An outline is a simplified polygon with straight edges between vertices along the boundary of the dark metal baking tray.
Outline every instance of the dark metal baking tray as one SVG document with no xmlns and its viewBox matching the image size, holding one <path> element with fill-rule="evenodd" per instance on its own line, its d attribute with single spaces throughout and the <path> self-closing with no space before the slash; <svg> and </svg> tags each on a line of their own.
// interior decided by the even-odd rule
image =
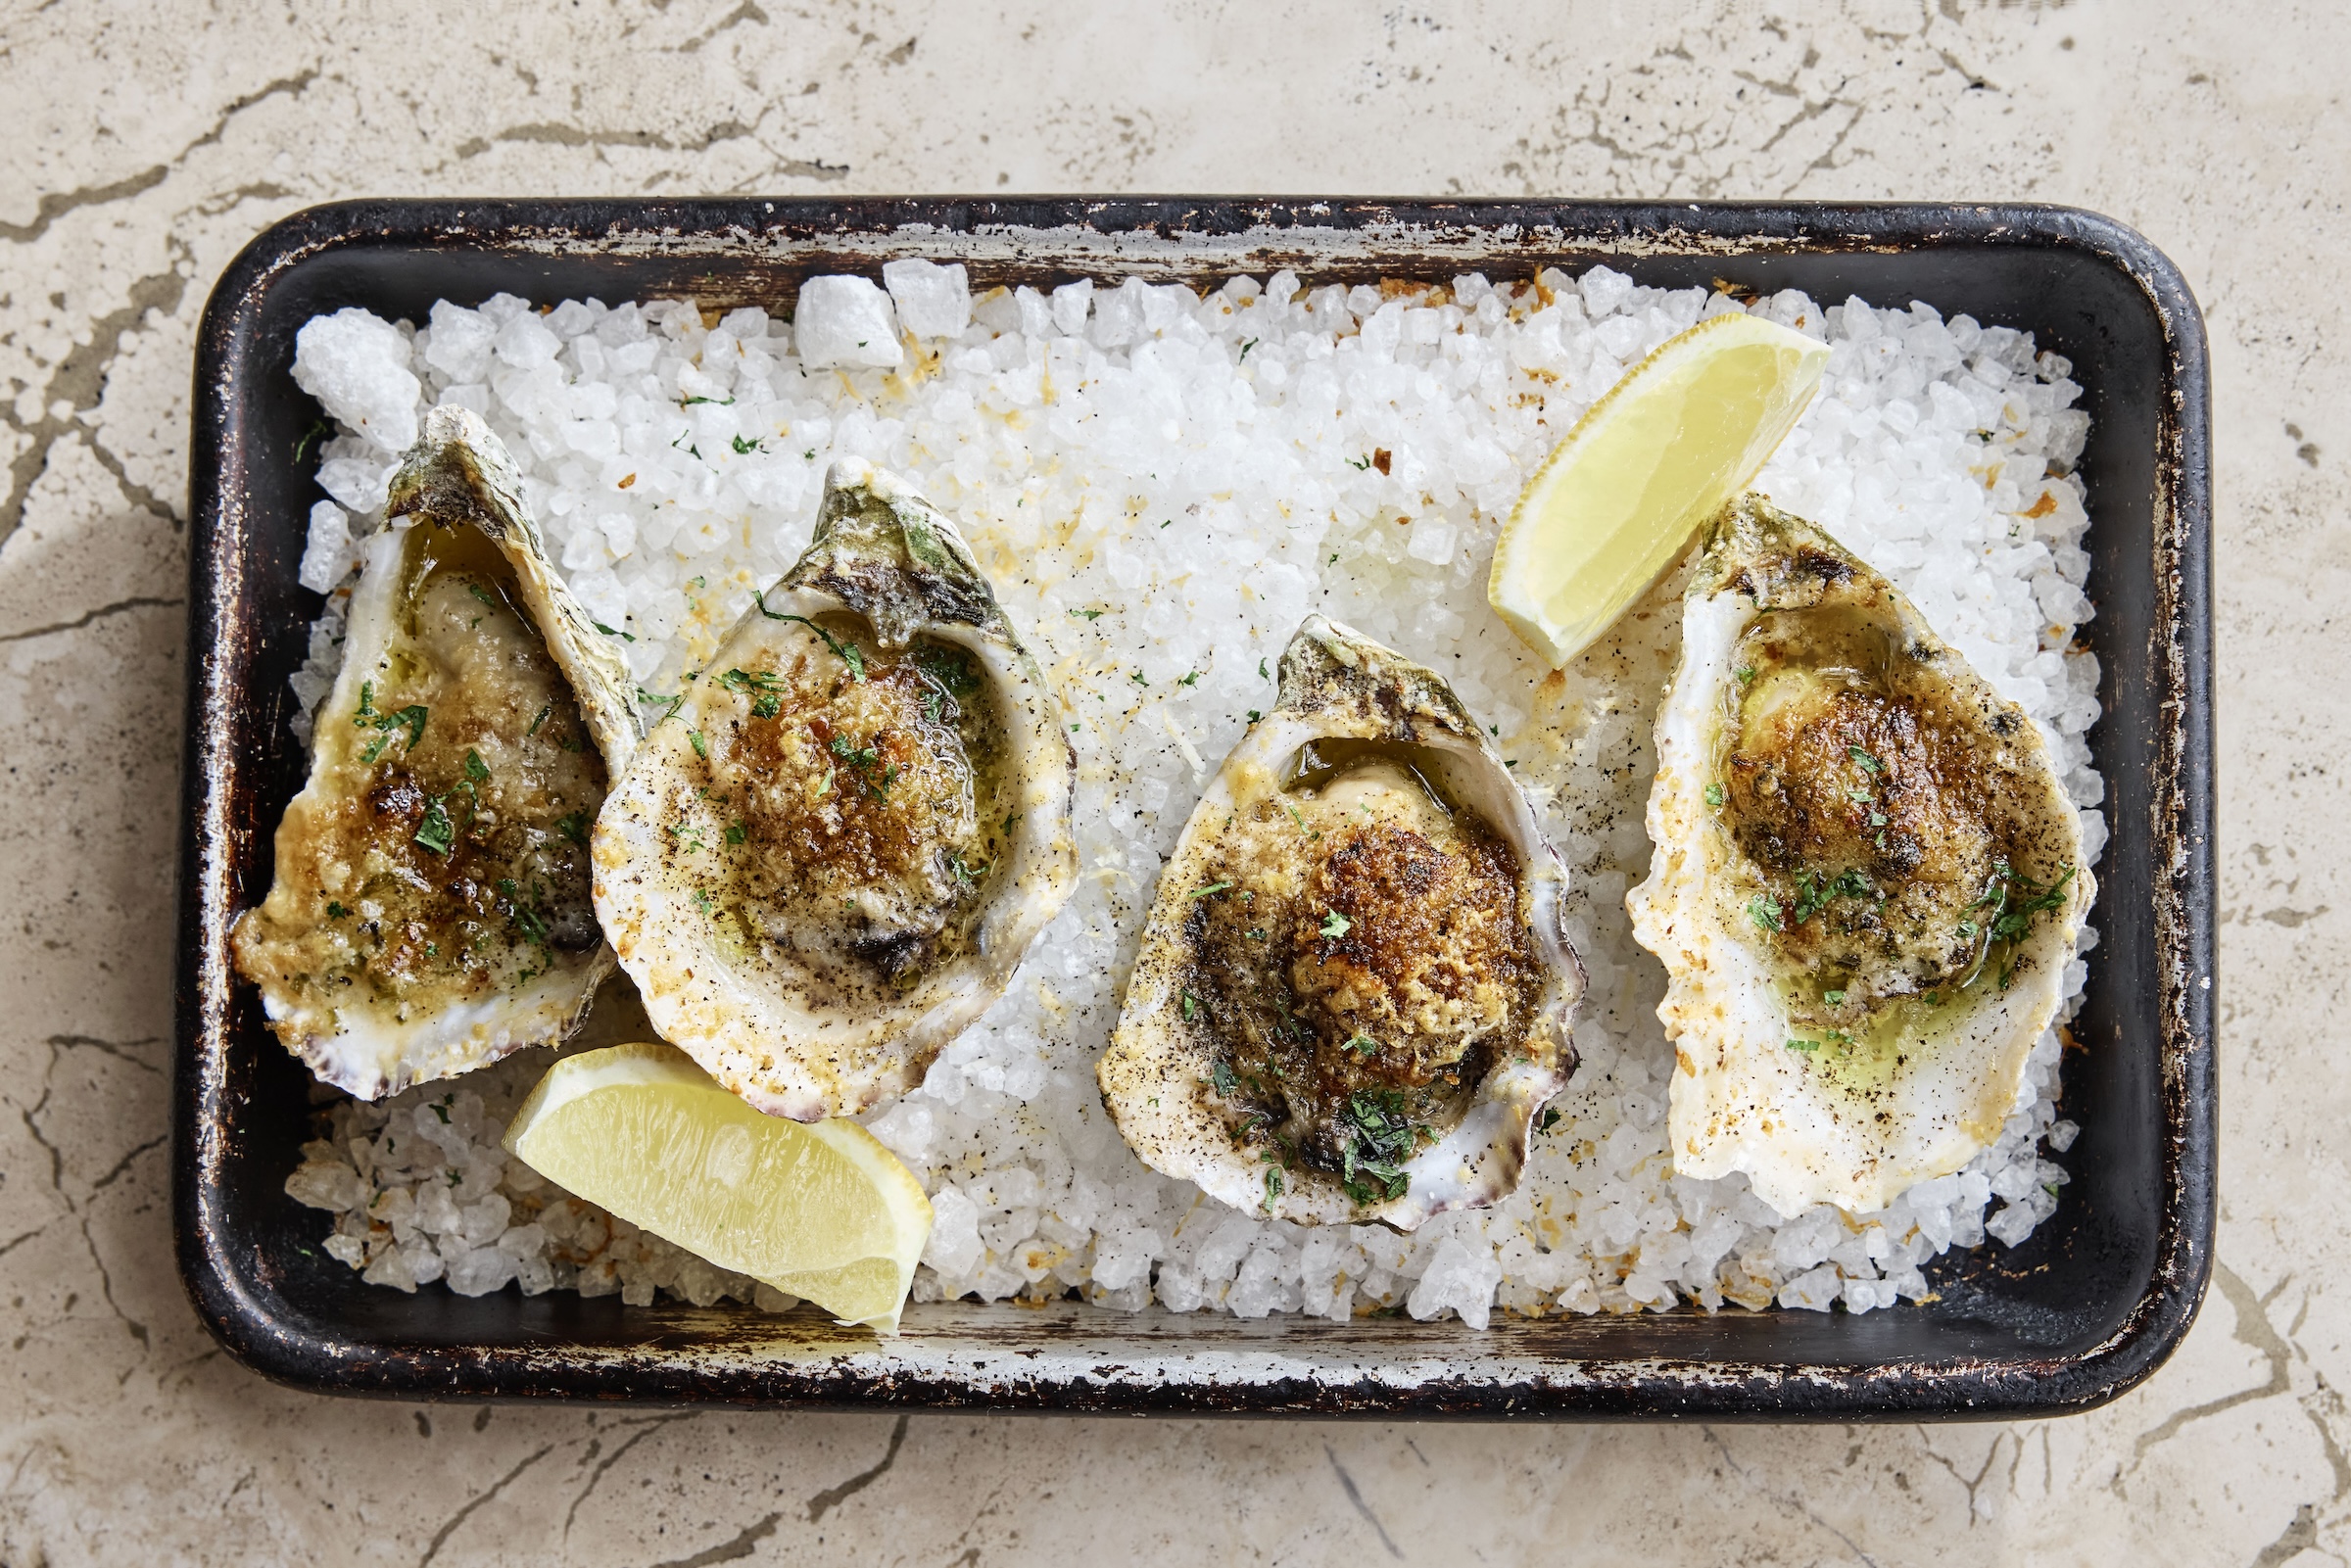
<svg viewBox="0 0 2351 1568">
<path fill-rule="evenodd" d="M 2040 1414 L 2112 1400 L 2158 1366 L 2191 1322 L 2208 1274 L 2216 1199 L 2207 363 L 2200 314 L 2176 267 L 2139 236 L 2103 216 L 2047 207 L 1218 200 L 355 202 L 303 211 L 260 235 L 220 278 L 202 322 L 195 368 L 187 757 L 179 922 L 173 1196 L 180 1269 L 201 1315 L 230 1353 L 264 1374 L 307 1389 L 404 1396 L 563 1397 L 813 1405 L 1389 1415 L 1857 1418 Z M 314 482 L 297 451 L 317 410 L 289 378 L 295 330 L 312 313 L 351 305 L 421 320 L 435 299 L 681 296 L 789 313 L 800 278 L 906 255 L 962 260 L 978 286 L 1130 273 L 1194 281 L 1292 267 L 1310 281 L 1509 276 L 1605 261 L 1652 285 L 1798 286 L 1821 301 L 1925 302 L 2022 328 L 2073 360 L 2093 424 L 2084 459 L 2104 717 L 2091 734 L 2112 832 L 2093 919 L 2103 934 L 2064 1072 L 2064 1114 L 2082 1125 L 2059 1211 L 2016 1251 L 1990 1246 L 1938 1265 L 1939 1301 L 1857 1316 L 1788 1311 L 1501 1319 L 1489 1330 L 1397 1319 L 1311 1320 L 944 1304 L 910 1308 L 903 1337 L 886 1344 L 810 1318 L 505 1292 L 479 1299 L 375 1289 L 314 1249 L 320 1219 L 282 1192 L 313 1110 L 305 1072 L 264 1031 L 253 991 L 233 981 L 224 940 L 231 918 L 267 889 L 272 830 L 304 768 L 287 729 L 288 683 L 320 601 L 295 582 Z"/>
</svg>

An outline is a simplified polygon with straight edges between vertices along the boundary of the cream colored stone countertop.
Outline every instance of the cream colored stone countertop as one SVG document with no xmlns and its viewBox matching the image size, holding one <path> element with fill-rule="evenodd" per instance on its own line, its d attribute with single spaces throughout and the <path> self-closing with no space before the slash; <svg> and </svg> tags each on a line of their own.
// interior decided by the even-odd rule
<svg viewBox="0 0 2351 1568">
<path fill-rule="evenodd" d="M 0 18 L 0 1562 L 605 1563 L 1417 1562 L 2321 1564 L 2351 1554 L 2351 1296 L 2344 1190 L 2351 1072 L 2342 1021 L 2351 980 L 2351 335 L 2338 275 L 2351 244 L 2351 147 L 2340 67 L 2351 55 L 2351 15 L 2334 5 L 1937 0 L 1622 5 L 1608 0 L 1137 6 L 600 0 L 523 6 L 4 0 Z M 2180 262 L 2209 313 L 2217 441 L 2224 1182 L 2214 1286 L 2185 1348 L 2144 1387 L 2093 1415 L 2005 1427 L 1538 1427 L 1089 1421 L 417 1405 L 322 1400 L 272 1387 L 229 1361 L 194 1318 L 171 1266 L 166 1116 L 181 690 L 190 346 L 206 292 L 249 236 L 298 206 L 348 195 L 1131 191 L 2047 200 L 2092 207 L 2135 224 Z"/>
</svg>

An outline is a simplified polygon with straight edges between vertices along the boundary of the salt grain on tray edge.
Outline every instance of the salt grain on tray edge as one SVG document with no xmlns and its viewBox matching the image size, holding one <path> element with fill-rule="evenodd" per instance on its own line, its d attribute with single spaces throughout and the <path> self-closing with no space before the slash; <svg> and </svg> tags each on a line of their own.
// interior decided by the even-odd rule
<svg viewBox="0 0 2351 1568">
<path fill-rule="evenodd" d="M 1621 896 L 1646 870 L 1651 720 L 1679 626 L 1655 613 L 1549 681 L 1484 605 L 1486 562 L 1522 477 L 1627 364 L 1732 298 L 1646 288 L 1606 267 L 1498 287 L 1472 275 L 1442 291 L 1235 279 L 1208 295 L 1133 280 L 967 297 L 960 268 L 892 261 L 876 287 L 804 291 L 800 333 L 828 358 L 882 358 L 875 321 L 906 327 L 898 370 L 803 364 L 788 324 L 740 309 L 708 328 L 690 303 L 436 306 L 422 332 L 348 309 L 303 328 L 295 373 L 342 425 L 323 449 L 302 582 L 331 595 L 295 683 L 304 717 L 332 682 L 356 514 L 379 512 L 400 431 L 428 400 L 473 406 L 511 447 L 569 586 L 616 630 L 641 686 L 669 690 L 804 545 L 826 464 L 855 454 L 910 475 L 961 522 L 1064 694 L 1080 758 L 1080 886 L 1005 999 L 939 1058 L 923 1089 L 863 1119 L 924 1179 L 937 1217 L 913 1299 L 1079 1295 L 1104 1307 L 1345 1315 L 1399 1305 L 1415 1317 L 1735 1306 L 1870 1309 L 1927 1292 L 1919 1265 L 1947 1248 L 2019 1242 L 2054 1209 L 2074 1126 L 2055 1118 L 2058 1031 L 2044 1035 L 1997 1145 L 1871 1217 L 1822 1208 L 1785 1221 L 1732 1179 L 1672 1177 L 1663 1135 L 1671 1050 L 1654 1018 L 1662 970 L 1631 941 Z M 1576 1073 L 1512 1198 L 1402 1235 L 1374 1226 L 1311 1228 L 1252 1219 L 1142 1167 L 1107 1121 L 1091 1081 L 1157 873 L 1209 771 L 1272 695 L 1271 663 L 1306 611 L 1319 608 L 1445 670 L 1506 744 L 1572 873 L 1571 934 L 1592 973 Z M 2106 834 L 2085 735 L 2097 716 L 2095 658 L 2068 647 L 2089 610 L 2078 458 L 2087 429 L 2066 362 L 2011 329 L 1781 293 L 1749 308 L 1833 345 L 1822 395 L 1757 483 L 1889 575 L 1985 677 L 2042 725 L 2095 858 Z M 339 1103 L 286 1190 L 337 1216 L 326 1250 L 378 1284 L 602 1294 L 792 1304 L 557 1192 L 497 1146 L 548 1052 L 373 1105 Z M 2066 973 L 2070 1017 L 2086 971 L 2078 958 Z"/>
</svg>

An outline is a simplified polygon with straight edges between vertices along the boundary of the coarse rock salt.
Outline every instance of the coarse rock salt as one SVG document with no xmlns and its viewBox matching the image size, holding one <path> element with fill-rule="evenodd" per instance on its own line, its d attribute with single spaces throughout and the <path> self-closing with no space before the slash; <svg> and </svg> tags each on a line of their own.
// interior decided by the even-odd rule
<svg viewBox="0 0 2351 1568">
<path fill-rule="evenodd" d="M 827 463 L 853 454 L 908 474 L 957 518 L 1063 695 L 1080 763 L 1080 886 L 997 1006 L 939 1056 L 922 1088 L 865 1118 L 931 1191 L 936 1217 L 915 1299 L 1076 1296 L 1104 1309 L 1443 1316 L 1771 1307 L 1874 1311 L 1929 1293 L 1923 1266 L 1951 1249 L 2020 1241 L 2057 1206 L 2075 1124 L 2055 1117 L 2059 1036 L 2044 1035 L 2000 1137 L 1956 1173 L 1917 1184 L 1878 1215 L 1777 1215 L 1737 1177 L 1700 1182 L 1672 1174 L 1662 1116 L 1674 1056 L 1654 1016 L 1663 974 L 1631 939 L 1621 898 L 1651 856 L 1642 822 L 1658 673 L 1634 681 L 1570 670 L 1561 690 L 1492 618 L 1482 593 L 1496 534 L 1521 480 L 1621 369 L 1702 315 L 1741 308 L 1727 295 L 1655 289 L 1607 267 L 1517 282 L 1465 274 L 1442 291 L 1237 277 L 1207 293 L 1132 277 L 971 295 L 960 266 L 896 260 L 870 278 L 808 279 L 791 325 L 744 308 L 708 326 L 691 301 L 437 304 L 418 334 L 349 309 L 304 327 L 296 371 L 347 428 L 324 446 L 304 582 L 317 588 L 378 518 L 401 429 L 430 401 L 474 407 L 509 445 L 562 572 L 649 690 L 671 690 L 805 545 Z M 1438 666 L 1494 731 L 1572 874 L 1564 917 L 1592 979 L 1574 1036 L 1582 1062 L 1508 1200 L 1405 1236 L 1378 1226 L 1295 1227 L 1228 1211 L 1140 1165 L 1103 1115 L 1092 1077 L 1159 868 L 1213 767 L 1273 696 L 1273 665 L 1306 612 L 1318 608 Z M 1815 519 L 1905 591 L 1943 636 L 2042 728 L 2097 855 L 2103 788 L 2083 736 L 2098 715 L 2096 659 L 2071 646 L 2088 604 L 2079 455 L 2087 430 L 2068 365 L 2011 328 L 1783 291 L 1748 308 L 1831 345 L 1821 395 L 1757 481 L 1779 505 Z M 499 1133 L 548 1056 L 535 1054 L 377 1105 L 337 1104 L 286 1190 L 334 1215 L 326 1253 L 391 1288 L 504 1289 L 792 1306 L 552 1187 L 498 1150 Z M 295 685 L 299 732 L 335 674 L 347 589 L 334 583 Z M 1667 613 L 1626 643 L 1633 665 L 1669 670 L 1679 626 Z M 899 379 L 901 327 L 937 357 L 934 373 Z"/>
</svg>

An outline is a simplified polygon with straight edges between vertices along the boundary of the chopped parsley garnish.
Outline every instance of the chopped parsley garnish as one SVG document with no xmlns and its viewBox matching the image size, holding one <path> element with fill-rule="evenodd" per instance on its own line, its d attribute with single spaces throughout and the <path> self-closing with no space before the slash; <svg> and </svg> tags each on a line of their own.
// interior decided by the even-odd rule
<svg viewBox="0 0 2351 1568">
<path fill-rule="evenodd" d="M 984 862 L 976 865 L 967 864 L 959 851 L 949 850 L 947 856 L 949 868 L 959 883 L 967 886 L 976 884 L 978 878 L 985 874 L 990 868 L 990 863 Z"/>
<path fill-rule="evenodd" d="M 330 919 L 340 919 L 348 917 L 352 912 L 337 901 L 329 900 L 326 906 L 326 913 Z"/>
<path fill-rule="evenodd" d="M 1327 940 L 1345 936 L 1354 923 L 1343 915 L 1335 911 L 1326 911 L 1319 933 Z"/>
<path fill-rule="evenodd" d="M 489 770 L 475 749 L 468 748 L 465 760 L 465 776 L 468 783 L 476 784 L 489 782 L 490 777 Z"/>
<path fill-rule="evenodd" d="M 1271 678 L 1268 671 L 1267 660 L 1261 655 L 1259 672 L 1261 679 L 1271 680 Z"/>
<path fill-rule="evenodd" d="M 1343 1188 L 1359 1207 L 1402 1197 L 1409 1187 L 1410 1175 L 1404 1168 L 1423 1129 L 1409 1120 L 1404 1093 L 1398 1090 L 1365 1089 L 1351 1094 L 1339 1115 Z"/>
<path fill-rule="evenodd" d="M 470 594 L 487 607 L 494 609 L 498 607 L 497 602 L 487 591 L 477 583 L 468 582 L 467 587 Z"/>
<path fill-rule="evenodd" d="M 1380 1048 L 1379 1042 L 1372 1037 L 1359 1031 L 1342 1043 L 1341 1050 L 1352 1051 L 1367 1059 L 1377 1054 Z"/>
<path fill-rule="evenodd" d="M 689 731 L 689 740 L 698 759 L 708 761 L 708 752 L 704 736 L 698 730 Z"/>
<path fill-rule="evenodd" d="M 1096 620 L 1105 612 L 1099 609 L 1078 609 L 1067 612 L 1074 617 L 1080 618 L 1090 622 Z"/>
<path fill-rule="evenodd" d="M 1221 1058 L 1212 1062 L 1211 1072 L 1217 1092 L 1229 1098 L 1235 1096 L 1239 1087 L 1238 1075 L 1227 1062 Z"/>
<path fill-rule="evenodd" d="M 755 440 L 747 440 L 739 434 L 732 438 L 733 449 L 739 456 L 762 450 L 762 443 Z"/>
<path fill-rule="evenodd" d="M 1751 666 L 1740 666 L 1734 672 L 1737 680 L 1744 686 L 1752 683 L 1757 671 Z"/>
<path fill-rule="evenodd" d="M 536 735 L 552 711 L 552 704 L 542 706 L 526 733 L 526 738 Z"/>
<path fill-rule="evenodd" d="M 690 395 L 682 401 L 681 406 L 689 406 L 701 404 L 709 404 L 722 406 L 733 404 L 736 400 L 732 396 L 722 399 L 712 399 L 697 395 Z"/>
<path fill-rule="evenodd" d="M 780 710 L 784 682 L 772 673 L 754 673 L 736 668 L 728 671 L 720 677 L 720 684 L 735 691 L 752 696 L 751 716 L 758 719 L 774 718 Z"/>
<path fill-rule="evenodd" d="M 428 708 L 417 704 L 410 704 L 391 713 L 379 713 L 373 706 L 372 684 L 363 682 L 359 708 L 354 720 L 354 728 L 372 728 L 381 733 L 361 753 L 360 762 L 371 764 L 381 756 L 395 735 L 406 731 L 405 750 L 412 751 L 419 742 L 428 719 Z"/>
<path fill-rule="evenodd" d="M 1269 1167 L 1265 1177 L 1266 1197 L 1264 1203 L 1264 1208 L 1268 1213 L 1271 1213 L 1284 1189 L 1282 1171 L 1277 1167 Z"/>
<path fill-rule="evenodd" d="M 1267 930 L 1262 927 L 1251 927 L 1244 934 L 1250 939 L 1264 941 L 1268 936 Z"/>
<path fill-rule="evenodd" d="M 614 629 L 602 623 L 593 621 L 591 623 L 598 632 L 608 637 L 617 637 L 626 641 L 633 642 L 637 640 L 632 634 Z"/>
<path fill-rule="evenodd" d="M 1767 894 L 1759 894 L 1751 898 L 1747 906 L 1750 917 L 1760 930 L 1776 932 L 1784 929 L 1782 905 L 1776 899 Z"/>
<path fill-rule="evenodd" d="M 866 680 L 864 654 L 852 643 L 844 643 L 808 617 L 770 611 L 765 604 L 763 594 L 754 590 L 754 600 L 762 615 L 769 619 L 801 624 L 816 633 L 834 654 L 848 666 L 854 683 L 862 683 Z"/>
<path fill-rule="evenodd" d="M 1262 340 L 1253 338 L 1243 340 L 1241 344 L 1237 362 L 1245 361 L 1248 354 Z"/>
<path fill-rule="evenodd" d="M 697 906 L 706 917 L 714 915 L 714 902 L 710 894 L 705 889 L 697 888 L 694 890 L 693 896 Z"/>
<path fill-rule="evenodd" d="M 1535 1125 L 1535 1132 L 1540 1133 L 1548 1133 L 1561 1118 L 1562 1114 L 1557 1107 L 1545 1107 Z"/>
<path fill-rule="evenodd" d="M 1356 468 L 1360 471 L 1367 471 L 1371 466 L 1371 458 L 1367 455 L 1360 459 L 1346 459 L 1349 465 Z"/>
<path fill-rule="evenodd" d="M 1786 1043 L 1786 1048 L 1792 1051 L 1802 1053 L 1810 1053 L 1818 1050 L 1820 1042 L 1808 1040 L 1790 1039 Z"/>
<path fill-rule="evenodd" d="M 733 823 L 725 828 L 723 835 L 726 843 L 732 846 L 739 846 L 746 840 L 747 831 L 743 823 Z"/>
<path fill-rule="evenodd" d="M 1196 1017 L 1201 1005 L 1198 997 L 1189 988 L 1180 991 L 1180 1016 L 1187 1021 Z"/>
<path fill-rule="evenodd" d="M 575 844 L 585 847 L 587 843 L 587 815 L 585 811 L 573 811 L 555 820 L 552 825 L 558 835 Z"/>
<path fill-rule="evenodd" d="M 454 844 L 455 828 L 445 808 L 446 795 L 429 796 L 424 816 L 411 837 L 419 847 L 437 855 L 446 855 Z"/>
<path fill-rule="evenodd" d="M 1261 722 L 1263 716 L 1261 710 L 1251 709 L 1247 711 L 1247 721 L 1253 725 Z"/>
<path fill-rule="evenodd" d="M 1195 670 L 1179 679 L 1177 685 L 1185 687 L 1191 687 L 1196 685 L 1201 678 L 1203 672 Z"/>
<path fill-rule="evenodd" d="M 899 770 L 894 764 L 887 765 L 877 781 L 873 771 L 880 762 L 879 752 L 871 746 L 855 747 L 846 737 L 835 736 L 830 742 L 831 753 L 844 762 L 857 774 L 860 783 L 875 800 L 885 801 Z"/>
<path fill-rule="evenodd" d="M 1187 899 L 1197 899 L 1229 889 L 1235 884 L 1228 880 L 1219 880 L 1192 890 L 1186 894 Z"/>
<path fill-rule="evenodd" d="M 1831 1006 L 1839 1006 L 1843 1005 L 1848 993 L 1843 989 L 1829 989 L 1822 993 L 1824 1002 Z"/>
<path fill-rule="evenodd" d="M 1720 809 L 1724 804 L 1727 797 L 1723 785 L 1719 783 L 1709 783 L 1703 790 L 1704 803 L 1711 809 Z"/>
<path fill-rule="evenodd" d="M 1885 770 L 1884 765 L 1868 751 L 1858 746 L 1848 746 L 1848 756 L 1870 774 L 1882 774 Z"/>
<path fill-rule="evenodd" d="M 298 443 L 295 453 L 297 463 L 305 462 L 309 449 L 321 437 L 332 434 L 332 426 L 326 420 L 314 420 Z"/>
<path fill-rule="evenodd" d="M 1960 936 L 1972 940 L 1980 931 L 1988 929 L 1994 940 L 2012 942 L 2022 939 L 2037 916 L 2062 908 L 2077 868 L 2069 864 L 2063 867 L 2058 878 L 2045 887 L 2018 874 L 2004 861 L 1996 863 L 1987 892 L 1968 908 L 1970 913 L 1980 909 L 1988 911 L 1982 924 L 1964 918 L 1959 924 Z"/>
</svg>

